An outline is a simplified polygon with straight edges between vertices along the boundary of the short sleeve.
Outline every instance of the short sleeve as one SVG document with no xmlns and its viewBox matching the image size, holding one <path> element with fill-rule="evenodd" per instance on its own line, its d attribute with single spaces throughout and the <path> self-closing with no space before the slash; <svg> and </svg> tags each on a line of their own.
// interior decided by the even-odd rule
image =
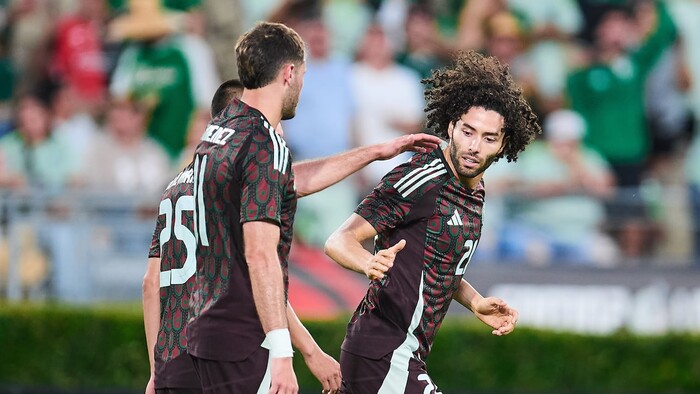
<svg viewBox="0 0 700 394">
<path fill-rule="evenodd" d="M 414 206 L 422 192 L 413 188 L 413 186 L 420 186 L 416 181 L 420 182 L 420 174 L 421 168 L 416 168 L 408 162 L 398 166 L 384 176 L 380 182 L 368 196 L 363 200 L 354 212 L 362 217 L 373 226 L 377 233 L 381 233 L 387 230 L 396 228 L 399 224 L 405 221 L 409 213 Z"/>
<path fill-rule="evenodd" d="M 272 221 L 281 224 L 282 206 L 286 185 L 290 181 L 291 165 L 291 159 L 290 152 L 282 138 L 272 128 L 261 125 L 251 136 L 248 152 L 243 160 L 241 180 L 241 210 L 240 215 L 241 223 L 253 221 Z"/>
<path fill-rule="evenodd" d="M 160 241 L 160 234 L 163 229 L 165 225 L 165 221 L 166 215 L 159 215 L 156 220 L 156 224 L 152 239 L 149 250 L 148 257 L 151 258 L 161 258 L 160 252 L 161 254 Z"/>
</svg>

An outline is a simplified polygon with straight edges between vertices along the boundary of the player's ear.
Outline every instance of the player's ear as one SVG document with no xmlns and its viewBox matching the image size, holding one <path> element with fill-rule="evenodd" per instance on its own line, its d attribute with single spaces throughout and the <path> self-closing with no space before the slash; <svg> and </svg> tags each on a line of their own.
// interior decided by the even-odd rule
<svg viewBox="0 0 700 394">
<path fill-rule="evenodd" d="M 285 84 L 290 84 L 292 83 L 294 78 L 295 78 L 296 66 L 292 63 L 288 63 L 283 66 L 282 70 L 283 80 Z"/>
<path fill-rule="evenodd" d="M 450 122 L 448 125 L 448 131 L 447 129 L 448 134 L 448 138 L 451 139 L 452 139 L 453 132 L 454 128 L 454 122 Z"/>
</svg>

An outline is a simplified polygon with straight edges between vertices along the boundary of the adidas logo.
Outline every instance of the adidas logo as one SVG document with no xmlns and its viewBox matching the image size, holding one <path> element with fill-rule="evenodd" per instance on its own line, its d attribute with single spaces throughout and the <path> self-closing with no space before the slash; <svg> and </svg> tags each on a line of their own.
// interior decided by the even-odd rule
<svg viewBox="0 0 700 394">
<path fill-rule="evenodd" d="M 448 225 L 451 226 L 462 226 L 463 224 L 462 220 L 456 208 L 451 218 L 448 222 Z"/>
</svg>

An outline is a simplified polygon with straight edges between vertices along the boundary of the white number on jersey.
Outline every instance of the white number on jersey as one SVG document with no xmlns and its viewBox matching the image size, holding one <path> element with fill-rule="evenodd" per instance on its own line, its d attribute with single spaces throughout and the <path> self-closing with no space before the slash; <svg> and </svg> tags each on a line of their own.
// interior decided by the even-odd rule
<svg viewBox="0 0 700 394">
<path fill-rule="evenodd" d="M 476 241 L 470 239 L 466 241 L 464 246 L 465 252 L 463 256 L 460 260 L 455 271 L 455 275 L 463 275 L 465 271 L 478 244 L 478 240 Z"/>
<path fill-rule="evenodd" d="M 207 155 L 202 156 L 201 161 L 199 155 L 196 155 L 194 163 L 194 197 L 197 205 L 194 216 L 195 226 L 195 238 L 203 246 L 209 246 L 206 225 L 205 207 L 204 202 L 203 190 L 204 174 L 208 158 Z"/>
<path fill-rule="evenodd" d="M 427 385 L 426 386 L 424 390 L 423 394 L 432 394 L 434 390 L 437 394 L 441 394 L 443 393 L 437 391 L 435 386 L 428 375 L 426 374 L 420 374 L 417 378 L 417 380 L 421 381 L 425 381 Z"/>
<path fill-rule="evenodd" d="M 176 239 L 184 243 L 186 257 L 184 265 L 180 268 L 174 268 L 160 273 L 160 287 L 167 287 L 173 284 L 183 284 L 196 273 L 196 262 L 195 253 L 196 241 L 192 231 L 185 226 L 182 220 L 184 212 L 189 211 L 194 212 L 194 200 L 193 196 L 180 196 L 177 201 L 174 208 L 174 218 L 172 201 L 168 198 L 160 202 L 159 215 L 165 215 L 165 227 L 160 231 L 159 237 L 161 252 L 161 258 L 163 258 L 163 246 L 170 241 L 173 234 L 174 233 Z"/>
</svg>

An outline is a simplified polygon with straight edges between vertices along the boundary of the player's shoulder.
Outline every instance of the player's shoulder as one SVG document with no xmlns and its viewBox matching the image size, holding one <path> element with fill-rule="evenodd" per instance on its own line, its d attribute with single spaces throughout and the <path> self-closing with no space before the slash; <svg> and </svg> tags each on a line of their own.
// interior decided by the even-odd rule
<svg viewBox="0 0 700 394">
<path fill-rule="evenodd" d="M 444 157 L 439 149 L 432 150 L 434 151 L 423 153 L 417 153 L 412 156 L 411 159 L 396 168 L 397 172 L 404 178 L 410 175 L 411 178 L 420 177 L 424 175 L 434 175 L 431 179 L 437 178 L 441 175 L 446 174 L 448 166 Z"/>
<path fill-rule="evenodd" d="M 187 166 L 174 177 L 167 186 L 163 194 L 163 199 L 170 198 L 178 195 L 185 194 L 191 194 L 193 190 L 194 175 L 194 171 L 193 164 L 191 163 Z"/>
<path fill-rule="evenodd" d="M 249 131 L 254 131 L 269 130 L 270 126 L 261 112 L 255 108 L 248 105 L 244 102 L 234 98 L 222 114 L 213 119 L 212 124 L 222 127 L 230 127 L 238 129 L 242 132 Z"/>
<path fill-rule="evenodd" d="M 276 143 L 284 144 L 283 138 L 276 136 L 275 129 L 266 119 L 261 112 L 239 100 L 234 100 L 224 111 L 209 123 L 205 132 L 202 137 L 202 141 L 223 145 L 227 144 L 231 139 L 239 142 L 253 136 L 257 142 L 268 142 L 274 138 Z"/>
<path fill-rule="evenodd" d="M 431 152 L 415 154 L 409 161 L 396 167 L 389 177 L 389 181 L 392 187 L 405 197 L 412 195 L 418 191 L 420 195 L 428 188 L 445 183 L 445 179 L 449 173 L 449 169 L 440 149 L 437 149 Z"/>
</svg>

